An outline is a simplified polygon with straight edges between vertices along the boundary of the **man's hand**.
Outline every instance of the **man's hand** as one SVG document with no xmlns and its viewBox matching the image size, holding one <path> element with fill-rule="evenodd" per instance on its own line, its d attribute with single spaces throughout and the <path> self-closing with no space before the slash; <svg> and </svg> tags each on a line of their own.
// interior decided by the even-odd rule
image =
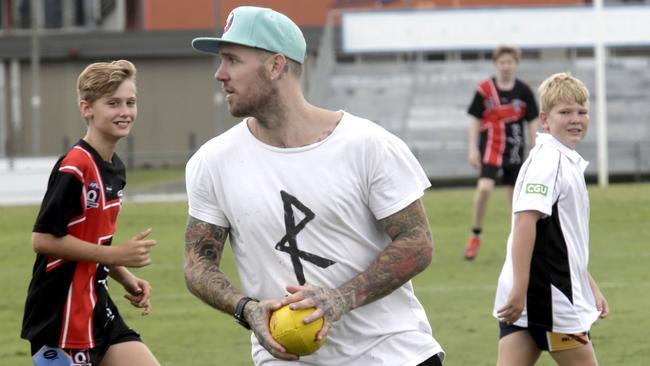
<svg viewBox="0 0 650 366">
<path fill-rule="evenodd" d="M 312 308 L 316 308 L 316 310 L 303 319 L 305 323 L 310 323 L 320 318 L 324 318 L 323 326 L 317 335 L 317 340 L 321 340 L 326 337 L 332 324 L 339 320 L 344 313 L 350 311 L 350 306 L 338 290 L 334 289 L 326 289 L 307 284 L 303 286 L 289 285 L 286 290 L 291 294 L 282 300 L 282 305 L 290 304 L 290 308 L 294 310 Z"/>
<path fill-rule="evenodd" d="M 259 302 L 251 301 L 247 303 L 244 309 L 244 315 L 259 342 L 273 357 L 284 360 L 294 361 L 300 359 L 297 355 L 286 352 L 286 349 L 273 338 L 270 332 L 269 322 L 272 312 L 283 306 L 279 300 L 265 300 Z"/>
</svg>

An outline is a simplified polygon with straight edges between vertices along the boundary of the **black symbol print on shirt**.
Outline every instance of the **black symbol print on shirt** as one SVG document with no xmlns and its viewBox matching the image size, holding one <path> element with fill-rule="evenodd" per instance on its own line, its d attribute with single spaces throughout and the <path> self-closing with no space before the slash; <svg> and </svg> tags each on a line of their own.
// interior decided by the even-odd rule
<svg viewBox="0 0 650 366">
<path fill-rule="evenodd" d="M 308 261 L 322 268 L 328 267 L 337 262 L 298 249 L 296 237 L 301 230 L 305 228 L 306 224 L 314 218 L 315 214 L 307 207 L 296 198 L 285 191 L 280 191 L 284 209 L 284 216 L 286 235 L 275 245 L 275 249 L 290 254 L 296 277 L 300 285 L 306 284 L 301 259 Z M 296 225 L 294 217 L 294 213 L 293 206 L 306 216 Z"/>
</svg>

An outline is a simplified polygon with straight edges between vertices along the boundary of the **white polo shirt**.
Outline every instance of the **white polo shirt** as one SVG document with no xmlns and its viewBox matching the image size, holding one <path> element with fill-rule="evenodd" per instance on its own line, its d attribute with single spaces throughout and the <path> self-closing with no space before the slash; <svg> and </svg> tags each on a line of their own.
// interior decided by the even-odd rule
<svg viewBox="0 0 650 366">
<path fill-rule="evenodd" d="M 512 227 L 514 227 L 514 215 L 519 212 L 533 210 L 544 214 L 543 218 L 538 221 L 525 308 L 520 319 L 514 324 L 521 327 L 536 326 L 550 331 L 564 333 L 577 333 L 587 331 L 599 315 L 592 290 L 589 283 L 588 265 L 589 251 L 589 201 L 584 172 L 588 164 L 576 151 L 569 148 L 549 134 L 539 133 L 534 147 L 521 169 L 514 188 Z M 512 230 L 508 238 L 506 259 L 499 278 L 493 315 L 505 304 L 513 284 L 512 243 L 513 235 Z"/>
</svg>

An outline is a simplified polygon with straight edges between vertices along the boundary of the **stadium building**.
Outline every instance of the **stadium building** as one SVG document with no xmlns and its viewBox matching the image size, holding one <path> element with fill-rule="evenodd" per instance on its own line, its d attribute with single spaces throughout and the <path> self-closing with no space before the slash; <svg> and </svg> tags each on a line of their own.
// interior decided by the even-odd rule
<svg viewBox="0 0 650 366">
<path fill-rule="evenodd" d="M 530 35 L 554 33 L 555 24 L 580 23 L 575 17 L 593 17 L 592 1 L 566 0 L 308 0 L 256 0 L 245 4 L 271 7 L 292 17 L 302 29 L 309 45 L 304 88 L 312 103 L 334 109 L 343 109 L 371 119 L 405 139 L 432 180 L 463 180 L 474 175 L 466 161 L 468 118 L 466 110 L 477 82 L 493 73 L 490 53 L 496 38 L 469 42 L 449 30 L 460 29 L 469 36 L 478 23 L 486 34 L 495 29 L 524 50 L 518 76 L 534 88 L 553 72 L 568 71 L 583 79 L 595 96 L 595 66 L 593 33 L 589 28 L 563 29 L 564 39 L 546 42 Z M 217 60 L 197 53 L 189 46 L 192 37 L 221 34 L 229 10 L 243 2 L 231 0 L 37 0 L 0 0 L 0 158 L 60 155 L 86 130 L 77 108 L 75 78 L 87 63 L 125 58 L 134 62 L 138 68 L 139 125 L 118 151 L 130 168 L 153 166 L 181 166 L 199 145 L 237 122 L 228 113 L 219 85 L 212 80 Z M 641 180 L 650 173 L 650 37 L 636 41 L 633 34 L 645 35 L 647 24 L 637 29 L 633 18 L 627 18 L 627 24 L 612 34 L 606 46 L 607 143 L 610 174 Z M 650 14 L 650 1 L 605 1 L 605 14 Z M 592 162 L 587 173 L 594 174 L 597 166 L 595 106 L 592 98 L 592 126 L 580 153 Z M 500 20 L 515 16 L 521 23 Z M 542 25 L 554 27 L 545 32 Z"/>
</svg>

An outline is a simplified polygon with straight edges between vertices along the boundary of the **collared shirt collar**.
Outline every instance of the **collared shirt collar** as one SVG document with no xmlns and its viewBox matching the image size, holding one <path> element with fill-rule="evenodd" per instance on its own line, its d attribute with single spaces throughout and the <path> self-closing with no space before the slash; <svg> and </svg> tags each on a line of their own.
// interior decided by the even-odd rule
<svg viewBox="0 0 650 366">
<path fill-rule="evenodd" d="M 582 170 L 584 172 L 589 163 L 588 161 L 584 160 L 580 154 L 575 150 L 568 147 L 562 143 L 550 134 L 547 133 L 537 132 L 536 144 L 549 143 L 556 147 L 560 152 L 568 157 L 574 164 L 578 164 Z"/>
</svg>

